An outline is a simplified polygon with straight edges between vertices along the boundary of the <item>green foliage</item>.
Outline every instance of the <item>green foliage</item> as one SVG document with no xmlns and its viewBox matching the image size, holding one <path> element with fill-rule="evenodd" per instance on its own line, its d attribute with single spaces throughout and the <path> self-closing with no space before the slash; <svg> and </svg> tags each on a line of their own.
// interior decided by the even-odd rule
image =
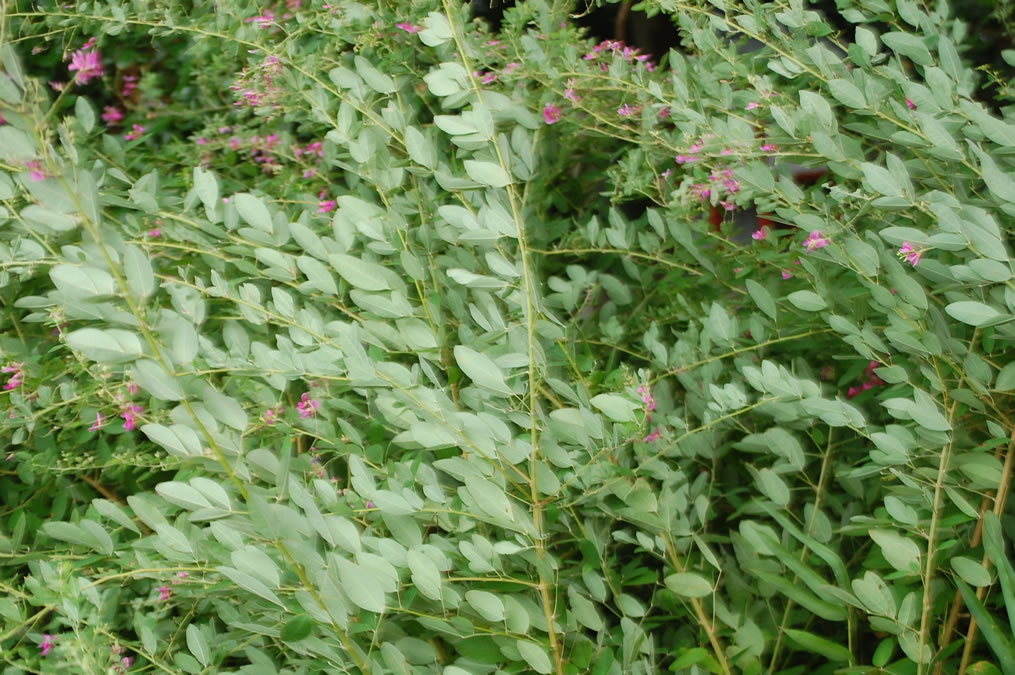
<svg viewBox="0 0 1015 675">
<path fill-rule="evenodd" d="M 573 6 L 532 0 L 510 11 L 497 42 L 457 3 L 420 0 L 406 4 L 339 1 L 259 8 L 247 3 L 16 4 L 0 28 L 0 303 L 8 411 L 0 428 L 10 452 L 0 477 L 0 647 L 11 672 L 141 668 L 171 672 L 556 673 L 995 672 L 1015 669 L 1015 574 L 1006 551 L 1014 532 L 1006 504 L 1012 477 L 1015 297 L 1008 240 L 1015 211 L 1015 120 L 978 100 L 978 72 L 963 57 L 967 30 L 945 3 L 839 1 L 842 31 L 800 2 L 645 1 L 679 25 L 684 47 L 656 68 L 616 45 L 591 46 L 566 19 Z M 751 207 L 769 221 L 749 241 L 731 217 L 713 228 L 709 216 Z M 813 187 L 792 180 L 799 167 L 828 169 Z M 649 200 L 644 214 L 625 202 Z"/>
</svg>

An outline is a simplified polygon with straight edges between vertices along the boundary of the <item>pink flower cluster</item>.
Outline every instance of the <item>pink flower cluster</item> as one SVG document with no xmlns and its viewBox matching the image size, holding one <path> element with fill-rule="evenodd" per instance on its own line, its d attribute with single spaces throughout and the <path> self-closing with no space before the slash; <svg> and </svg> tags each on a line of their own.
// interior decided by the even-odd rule
<svg viewBox="0 0 1015 675">
<path fill-rule="evenodd" d="M 621 56 L 624 60 L 636 63 L 643 63 L 648 71 L 651 72 L 655 70 L 655 63 L 651 61 L 651 55 L 647 54 L 641 54 L 638 48 L 631 47 L 618 40 L 605 40 L 594 47 L 592 51 L 585 54 L 583 58 L 590 61 L 596 60 L 602 55 L 608 53 Z M 608 64 L 601 62 L 601 69 L 604 71 L 608 70 Z"/>
<path fill-rule="evenodd" d="M 121 92 L 123 98 L 129 98 L 134 92 L 138 88 L 139 76 L 132 74 L 127 74 L 123 76 L 123 82 Z"/>
<path fill-rule="evenodd" d="M 813 230 L 805 240 L 803 244 L 807 251 L 813 251 L 824 247 L 830 244 L 830 240 L 820 230 Z"/>
<path fill-rule="evenodd" d="M 304 392 L 301 397 L 300 403 L 297 404 L 297 410 L 299 411 L 300 417 L 304 419 L 316 417 L 318 407 L 320 405 L 318 400 L 311 398 L 309 392 Z"/>
<path fill-rule="evenodd" d="M 265 106 L 277 107 L 284 90 L 276 81 L 282 70 L 281 61 L 275 55 L 269 55 L 259 65 L 252 69 L 244 69 L 230 87 L 232 91 L 236 92 L 239 99 L 233 104 L 237 106 L 248 105 L 255 108 Z"/>
<path fill-rule="evenodd" d="M 101 52 L 97 49 L 92 49 L 95 43 L 95 38 L 90 38 L 81 49 L 74 52 L 71 58 L 71 64 L 67 67 L 70 72 L 75 73 L 74 80 L 81 84 L 85 84 L 91 80 L 103 76 L 104 72 L 101 60 Z"/>
<path fill-rule="evenodd" d="M 856 396 L 860 393 L 885 384 L 873 371 L 881 365 L 878 361 L 870 361 L 864 372 L 864 380 L 859 387 L 855 386 L 850 387 L 847 392 L 847 397 L 852 398 Z"/>
<path fill-rule="evenodd" d="M 900 258 L 907 261 L 914 267 L 920 262 L 924 253 L 924 249 L 918 249 L 914 247 L 908 242 L 904 242 L 897 253 Z"/>
<path fill-rule="evenodd" d="M 408 33 L 413 34 L 420 32 L 422 29 L 422 27 L 408 22 L 397 23 L 395 27 Z"/>
<path fill-rule="evenodd" d="M 42 170 L 41 160 L 29 160 L 24 162 L 25 167 L 29 169 L 29 178 L 34 182 L 40 182 L 49 176 Z"/>
<path fill-rule="evenodd" d="M 8 391 L 22 386 L 24 375 L 23 369 L 24 363 L 22 362 L 12 362 L 0 368 L 0 372 L 5 373 L 10 373 L 11 376 L 7 383 L 4 385 L 4 389 Z"/>
<path fill-rule="evenodd" d="M 117 124 L 124 119 L 124 113 L 115 106 L 105 106 L 104 111 L 101 115 L 101 118 L 109 127 Z"/>
<path fill-rule="evenodd" d="M 40 644 L 41 656 L 45 657 L 50 653 L 55 645 L 54 641 L 55 636 L 50 634 L 43 634 L 42 638 L 42 642 Z"/>
<path fill-rule="evenodd" d="M 709 183 L 692 184 L 689 189 L 691 195 L 702 201 L 707 201 L 714 193 L 720 196 L 727 196 L 718 203 L 727 211 L 735 210 L 735 204 L 731 197 L 742 189 L 739 183 L 734 177 L 733 169 L 727 168 L 712 172 L 709 176 Z M 692 155 L 678 155 L 676 159 L 678 164 L 685 163 L 689 161 L 696 161 L 699 157 Z M 689 147 L 689 152 L 699 152 L 703 146 L 699 143 Z"/>
<path fill-rule="evenodd" d="M 554 124 L 562 118 L 562 110 L 558 106 L 548 103 L 544 106 L 543 113 L 544 122 L 548 125 Z"/>
<path fill-rule="evenodd" d="M 145 127 L 136 123 L 132 125 L 132 130 L 124 136 L 125 140 L 131 141 L 139 138 L 147 131 L 146 127 Z"/>
<path fill-rule="evenodd" d="M 123 427 L 126 431 L 131 431 L 135 429 L 137 425 L 137 416 L 143 412 L 143 407 L 132 403 L 127 403 L 119 416 L 125 419 Z"/>
<path fill-rule="evenodd" d="M 641 395 L 642 402 L 647 412 L 653 412 L 656 408 L 656 403 L 651 393 L 651 389 L 647 385 L 638 386 L 637 392 Z"/>
<path fill-rule="evenodd" d="M 282 414 L 284 410 L 282 406 L 278 406 L 266 409 L 260 419 L 268 426 L 273 426 L 278 419 Z"/>
</svg>

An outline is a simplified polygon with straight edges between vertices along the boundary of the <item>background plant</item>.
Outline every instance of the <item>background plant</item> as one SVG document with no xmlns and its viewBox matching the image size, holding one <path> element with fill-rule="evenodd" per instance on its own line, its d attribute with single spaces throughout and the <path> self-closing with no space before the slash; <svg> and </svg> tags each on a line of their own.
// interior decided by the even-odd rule
<svg viewBox="0 0 1015 675">
<path fill-rule="evenodd" d="M 684 45 L 658 65 L 624 45 L 583 41 L 566 19 L 572 6 L 531 1 L 507 12 L 502 35 L 492 36 L 457 3 L 190 4 L 3 4 L 0 151 L 4 371 L 10 405 L 2 428 L 11 450 L 2 473 L 3 655 L 13 672 L 56 670 L 419 672 L 895 672 L 1015 672 L 1007 494 L 1011 479 L 1011 262 L 1006 243 L 1015 194 L 1010 164 L 1015 125 L 991 112 L 976 72 L 962 57 L 968 30 L 944 4 L 840 2 L 840 31 L 801 3 L 646 2 L 646 11 L 671 14 Z M 754 208 L 768 220 L 748 238 L 731 215 L 716 229 L 707 220 L 713 206 L 721 215 Z M 806 191 L 791 179 L 791 166 L 828 166 L 827 178 Z"/>
</svg>

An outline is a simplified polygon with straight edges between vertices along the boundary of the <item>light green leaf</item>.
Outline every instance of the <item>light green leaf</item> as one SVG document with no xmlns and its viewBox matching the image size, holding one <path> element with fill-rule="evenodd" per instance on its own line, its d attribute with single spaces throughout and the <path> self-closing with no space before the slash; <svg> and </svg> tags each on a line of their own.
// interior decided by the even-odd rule
<svg viewBox="0 0 1015 675">
<path fill-rule="evenodd" d="M 619 422 L 630 422 L 636 420 L 634 411 L 640 408 L 639 404 L 629 399 L 619 395 L 613 394 L 599 394 L 591 399 L 590 403 L 609 417 L 612 421 Z"/>
<path fill-rule="evenodd" d="M 205 386 L 203 396 L 206 406 L 214 417 L 231 428 L 241 432 L 245 431 L 248 425 L 248 417 L 241 405 L 237 400 L 216 390 L 210 386 Z"/>
<path fill-rule="evenodd" d="M 760 284 L 752 279 L 746 279 L 746 286 L 751 297 L 760 309 L 774 321 L 777 317 L 777 306 L 771 294 Z"/>
<path fill-rule="evenodd" d="M 918 65 L 927 66 L 932 65 L 933 59 L 923 39 L 915 35 L 904 32 L 888 32 L 880 36 L 882 42 L 891 49 L 899 54 L 908 58 Z"/>
<path fill-rule="evenodd" d="M 370 88 L 379 93 L 386 94 L 393 93 L 396 89 L 394 80 L 389 76 L 379 70 L 365 58 L 357 54 L 354 58 L 354 62 L 357 73 L 362 77 L 364 81 Z"/>
<path fill-rule="evenodd" d="M 246 573 L 231 567 L 225 566 L 219 566 L 215 569 L 238 585 L 239 587 L 281 607 L 285 606 L 274 592 L 273 592 L 258 579 Z"/>
<path fill-rule="evenodd" d="M 154 397 L 160 400 L 177 401 L 183 399 L 183 392 L 179 383 L 174 376 L 166 372 L 161 365 L 151 359 L 141 359 L 133 364 L 132 373 L 134 380 Z"/>
<path fill-rule="evenodd" d="M 491 391 L 502 395 L 509 396 L 513 393 L 506 383 L 502 372 L 490 357 L 466 346 L 459 345 L 454 347 L 454 354 L 457 364 L 466 375 L 477 385 Z"/>
<path fill-rule="evenodd" d="M 441 601 L 441 577 L 439 569 L 432 559 L 416 547 L 407 552 L 407 563 L 411 573 L 411 579 L 415 587 L 426 597 L 436 601 Z"/>
<path fill-rule="evenodd" d="M 199 166 L 193 168 L 193 174 L 194 186 L 198 196 L 207 210 L 214 210 L 219 206 L 220 200 L 219 186 L 217 178 L 213 172 L 206 170 Z"/>
<path fill-rule="evenodd" d="M 967 583 L 975 587 L 988 587 L 992 583 L 990 572 L 980 563 L 970 558 L 962 556 L 955 556 L 950 561 L 951 566 L 955 573 Z"/>
<path fill-rule="evenodd" d="M 82 96 L 78 96 L 75 102 L 75 115 L 87 134 L 91 133 L 95 127 L 96 118 L 95 110 L 87 97 Z"/>
<path fill-rule="evenodd" d="M 868 106 L 863 93 L 851 80 L 845 79 L 833 79 L 828 82 L 829 88 L 833 96 L 841 103 L 851 108 L 858 109 L 864 109 Z"/>
<path fill-rule="evenodd" d="M 846 647 L 836 642 L 805 631 L 787 628 L 784 632 L 790 639 L 808 652 L 818 654 L 834 662 L 848 662 L 852 657 L 851 651 Z"/>
<path fill-rule="evenodd" d="M 793 305 L 802 310 L 807 311 L 818 311 L 827 308 L 827 305 L 822 297 L 812 291 L 804 290 L 800 290 L 789 294 L 787 298 Z"/>
<path fill-rule="evenodd" d="M 958 301 L 945 306 L 946 313 L 953 318 L 966 324 L 978 327 L 989 325 L 1011 318 L 991 306 L 977 301 Z"/>
<path fill-rule="evenodd" d="M 664 582 L 667 588 L 676 594 L 685 597 L 695 598 L 702 597 L 712 594 L 714 590 L 712 583 L 699 574 L 686 572 L 669 575 L 665 578 Z"/>
<path fill-rule="evenodd" d="M 187 626 L 186 633 L 186 638 L 188 649 L 201 664 L 206 667 L 210 664 L 211 658 L 211 651 L 208 643 L 205 637 L 196 624 L 191 623 Z"/>
<path fill-rule="evenodd" d="M 64 264 L 57 264 L 50 269 L 50 276 L 57 289 L 67 297 L 73 299 L 81 299 L 99 297 L 105 297 L 114 295 L 116 286 L 113 277 L 106 271 L 93 267 Z"/>
<path fill-rule="evenodd" d="M 253 227 L 269 234 L 273 233 L 273 224 L 271 215 L 263 199 L 246 193 L 238 193 L 232 197 L 238 213 L 243 220 Z"/>
<path fill-rule="evenodd" d="M 903 197 L 903 187 L 899 180 L 890 172 L 885 168 L 869 162 L 865 162 L 860 165 L 865 179 L 875 191 L 883 195 L 899 197 Z"/>
<path fill-rule="evenodd" d="M 518 651 L 531 668 L 536 672 L 542 674 L 550 674 L 553 670 L 553 666 L 545 648 L 541 645 L 531 642 L 523 640 L 518 640 L 516 644 Z"/>
<path fill-rule="evenodd" d="M 163 499 L 189 510 L 195 510 L 208 508 L 212 508 L 212 504 L 198 491 L 186 483 L 171 481 L 157 484 L 155 490 Z"/>
<path fill-rule="evenodd" d="M 432 140 L 427 138 L 419 129 L 413 126 L 406 127 L 405 136 L 406 149 L 411 159 L 418 164 L 432 170 L 437 167 L 437 153 L 435 144 Z"/>
<path fill-rule="evenodd" d="M 342 590 L 354 604 L 364 610 L 378 614 L 383 613 L 385 606 L 385 598 L 383 588 L 373 574 L 359 565 L 343 559 L 336 559 Z"/>
<path fill-rule="evenodd" d="M 499 188 L 504 187 L 511 183 L 511 177 L 500 165 L 493 162 L 473 160 L 465 160 L 464 164 L 466 172 L 473 180 L 483 185 Z"/>
<path fill-rule="evenodd" d="M 129 291 L 134 297 L 142 301 L 152 295 L 156 287 L 156 282 L 148 256 L 137 246 L 132 244 L 126 244 L 124 254 L 124 269 Z"/>
<path fill-rule="evenodd" d="M 152 441 L 166 449 L 170 454 L 178 457 L 197 456 L 202 454 L 201 442 L 195 431 L 189 427 L 179 424 L 174 424 L 168 427 L 158 424 L 146 424 L 141 427 L 141 431 Z"/>
<path fill-rule="evenodd" d="M 93 328 L 83 328 L 68 333 L 65 337 L 67 344 L 73 349 L 81 352 L 87 358 L 100 363 L 124 363 L 132 361 L 143 354 L 143 347 L 136 333 L 115 329 L 102 330 Z"/>
<path fill-rule="evenodd" d="M 878 529 L 872 529 L 869 533 L 871 537 L 879 546 L 886 560 L 899 571 L 911 573 L 918 573 L 920 569 L 920 550 L 916 543 L 907 537 L 901 535 L 894 531 Z"/>
<path fill-rule="evenodd" d="M 382 265 L 344 254 L 330 254 L 329 260 L 333 268 L 343 279 L 356 288 L 368 291 L 378 291 L 391 289 L 385 274 L 385 269 Z"/>
<path fill-rule="evenodd" d="M 91 501 L 94 508 L 103 516 L 132 531 L 136 534 L 140 535 L 141 531 L 123 509 L 116 504 L 105 499 L 96 498 Z"/>
<path fill-rule="evenodd" d="M 504 605 L 498 596 L 491 592 L 475 590 L 470 590 L 465 593 L 465 599 L 471 607 L 485 619 L 490 622 L 500 622 L 504 620 Z"/>
</svg>

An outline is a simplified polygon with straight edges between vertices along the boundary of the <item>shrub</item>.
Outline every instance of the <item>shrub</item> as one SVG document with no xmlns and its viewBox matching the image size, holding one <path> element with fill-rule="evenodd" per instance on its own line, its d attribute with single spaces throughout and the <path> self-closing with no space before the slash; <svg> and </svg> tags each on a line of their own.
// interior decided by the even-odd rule
<svg viewBox="0 0 1015 675">
<path fill-rule="evenodd" d="M 1012 464 L 1012 268 L 1006 241 L 1015 203 L 1015 125 L 979 100 L 977 72 L 962 57 L 966 30 L 943 2 L 932 11 L 910 0 L 839 2 L 843 32 L 800 3 L 644 2 L 679 25 L 684 50 L 656 65 L 628 45 L 582 41 L 564 3 L 533 0 L 509 11 L 495 38 L 456 3 L 419 0 L 407 5 L 291 1 L 265 8 L 180 2 L 26 7 L 7 13 L 0 80 L 0 209 L 8 459 L 3 475 L 3 651 L 12 671 L 157 669 L 168 672 L 737 672 L 1015 672 L 1015 571 L 1005 553 Z M 816 186 L 792 180 L 793 166 L 828 168 Z M 742 214 L 753 208 L 762 218 L 745 232 Z M 650 200 L 646 211 L 620 207 L 633 199 Z"/>
</svg>

